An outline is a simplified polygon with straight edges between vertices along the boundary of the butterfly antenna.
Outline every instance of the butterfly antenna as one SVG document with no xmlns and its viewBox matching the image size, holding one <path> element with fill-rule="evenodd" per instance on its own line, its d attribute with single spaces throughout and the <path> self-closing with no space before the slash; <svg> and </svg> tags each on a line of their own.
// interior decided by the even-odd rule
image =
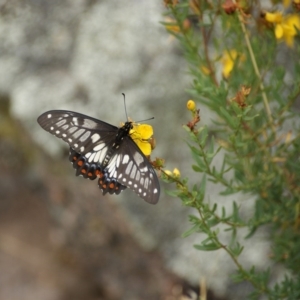
<svg viewBox="0 0 300 300">
<path fill-rule="evenodd" d="M 126 117 L 127 121 L 129 121 L 127 113 L 126 103 L 125 98 L 125 93 L 122 93 L 124 100 L 124 105 Z M 155 118 L 153 117 L 148 119 L 137 121 L 136 122 L 136 123 L 141 122 L 150 121 L 148 120 L 152 120 Z"/>
<path fill-rule="evenodd" d="M 153 117 L 143 120 L 136 121 L 136 123 L 144 122 L 147 121 L 152 120 L 155 118 Z"/>
<path fill-rule="evenodd" d="M 125 93 L 122 93 L 124 100 L 124 105 L 127 122 L 129 120 L 128 117 L 126 106 L 125 95 Z"/>
</svg>

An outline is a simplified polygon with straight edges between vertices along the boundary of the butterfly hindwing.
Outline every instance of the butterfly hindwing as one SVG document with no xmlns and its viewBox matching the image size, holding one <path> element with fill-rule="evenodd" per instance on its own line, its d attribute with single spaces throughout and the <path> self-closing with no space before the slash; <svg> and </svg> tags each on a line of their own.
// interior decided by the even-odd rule
<svg viewBox="0 0 300 300">
<path fill-rule="evenodd" d="M 114 178 L 110 177 L 108 173 L 107 168 L 103 168 L 99 163 L 89 163 L 84 155 L 77 153 L 74 149 L 70 148 L 69 159 L 73 166 L 76 171 L 76 176 L 80 175 L 91 180 L 98 178 L 98 183 L 99 187 L 102 191 L 103 195 L 107 193 L 112 194 L 118 194 L 126 188 L 126 186 L 121 184 Z"/>
<path fill-rule="evenodd" d="M 154 204 L 158 202 L 159 197 L 160 193 L 160 187 L 158 179 L 156 173 L 153 168 L 149 161 L 141 151 L 136 144 L 131 138 L 130 136 L 126 136 L 123 142 L 115 155 L 108 165 L 107 170 L 110 177 L 116 178 L 118 182 L 126 186 L 138 194 L 142 198 L 147 202 Z"/>
<path fill-rule="evenodd" d="M 68 143 L 70 147 L 70 160 L 76 170 L 76 175 L 81 175 L 85 178 L 94 179 L 98 176 L 98 183 L 103 193 L 118 194 L 127 187 L 131 189 L 138 194 L 141 198 L 150 203 L 155 204 L 159 200 L 160 188 L 158 178 L 151 164 L 136 144 L 131 138 L 129 134 L 129 127 L 124 126 L 119 128 L 97 119 L 75 112 L 60 110 L 54 110 L 43 113 L 38 119 L 38 122 L 43 129 Z M 131 122 L 126 122 L 127 126 L 131 126 Z"/>
</svg>

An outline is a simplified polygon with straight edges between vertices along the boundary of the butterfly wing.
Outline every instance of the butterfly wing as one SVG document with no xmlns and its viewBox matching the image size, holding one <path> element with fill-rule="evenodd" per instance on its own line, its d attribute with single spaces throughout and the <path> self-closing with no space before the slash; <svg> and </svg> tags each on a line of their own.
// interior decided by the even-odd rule
<svg viewBox="0 0 300 300">
<path fill-rule="evenodd" d="M 119 183 L 128 187 L 136 193 L 147 202 L 154 204 L 158 202 L 160 194 L 160 185 L 155 171 L 149 161 L 141 151 L 134 141 L 132 140 L 130 136 L 126 136 L 120 147 L 107 166 L 107 171 L 110 177 L 116 178 Z"/>
<path fill-rule="evenodd" d="M 94 153 L 96 152 L 100 160 L 100 156 L 105 156 L 107 149 L 114 141 L 118 128 L 105 122 L 96 119 L 85 115 L 70 111 L 60 110 L 53 110 L 44 113 L 38 117 L 38 124 L 45 130 L 68 143 L 70 147 L 80 154 L 84 154 L 90 152 Z M 98 150 L 94 152 L 95 144 Z"/>
</svg>

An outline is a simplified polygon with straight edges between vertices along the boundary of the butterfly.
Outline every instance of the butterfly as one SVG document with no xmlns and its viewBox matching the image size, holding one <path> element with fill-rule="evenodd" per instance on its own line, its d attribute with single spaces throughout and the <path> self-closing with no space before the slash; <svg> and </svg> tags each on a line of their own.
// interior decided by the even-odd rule
<svg viewBox="0 0 300 300">
<path fill-rule="evenodd" d="M 75 112 L 63 110 L 53 110 L 44 113 L 38 117 L 37 121 L 42 128 L 57 137 L 67 142 L 70 147 L 70 154 L 69 159 L 76 170 L 76 176 L 81 175 L 92 180 L 98 178 L 98 184 L 103 194 L 118 194 L 128 187 L 148 203 L 155 204 L 158 202 L 160 194 L 160 187 L 158 178 L 150 162 L 131 137 L 130 132 L 133 128 L 133 122 L 129 121 L 119 128 L 100 120 Z"/>
</svg>

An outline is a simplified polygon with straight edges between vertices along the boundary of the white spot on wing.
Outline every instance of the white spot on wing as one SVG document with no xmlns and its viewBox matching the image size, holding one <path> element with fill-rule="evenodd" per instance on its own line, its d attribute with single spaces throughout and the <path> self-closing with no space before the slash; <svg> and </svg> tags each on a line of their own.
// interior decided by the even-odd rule
<svg viewBox="0 0 300 300">
<path fill-rule="evenodd" d="M 92 153 L 90 152 L 89 152 L 85 154 L 85 157 L 88 158 L 90 157 Z"/>
<path fill-rule="evenodd" d="M 68 140 L 71 144 L 72 140 L 70 137 Z"/>
<path fill-rule="evenodd" d="M 140 179 L 140 172 L 137 172 L 135 180 L 136 179 L 138 182 Z"/>
<path fill-rule="evenodd" d="M 136 164 L 135 166 L 134 164 L 130 175 L 131 178 L 134 178 L 137 170 Z"/>
<path fill-rule="evenodd" d="M 78 120 L 78 118 L 77 117 L 73 117 L 72 120 L 73 123 L 78 126 L 79 125 Z"/>
<path fill-rule="evenodd" d="M 49 120 L 52 116 L 52 114 L 48 114 L 47 117 Z"/>
<path fill-rule="evenodd" d="M 85 129 L 81 129 L 83 128 L 80 129 L 76 132 L 73 133 L 74 138 L 77 138 L 82 135 L 85 131 Z"/>
<path fill-rule="evenodd" d="M 129 160 L 129 155 L 125 154 L 127 155 L 124 155 L 122 162 L 123 164 L 127 164 Z"/>
<path fill-rule="evenodd" d="M 147 190 L 148 187 L 148 184 L 149 180 L 147 177 L 145 180 L 144 186 Z"/>
<path fill-rule="evenodd" d="M 70 127 L 68 126 L 70 125 L 66 124 L 62 126 L 61 129 L 66 130 Z"/>
<path fill-rule="evenodd" d="M 80 138 L 79 140 L 82 142 L 83 142 L 88 139 L 91 133 L 90 131 L 86 131 Z"/>
<path fill-rule="evenodd" d="M 111 162 L 108 168 L 108 173 L 112 176 L 110 177 L 114 177 L 111 175 L 114 171 L 115 173 L 115 166 L 112 162 L 112 165 Z"/>
<path fill-rule="evenodd" d="M 144 173 L 148 171 L 148 167 L 145 165 L 142 169 L 141 167 L 139 168 L 140 172 Z"/>
<path fill-rule="evenodd" d="M 96 153 L 94 160 L 95 162 L 99 162 L 99 160 L 101 152 L 99 151 L 97 152 Z"/>
<path fill-rule="evenodd" d="M 124 173 L 128 175 L 130 172 L 132 168 L 133 163 L 134 162 L 130 161 L 127 166 L 125 171 L 126 172 Z"/>
<path fill-rule="evenodd" d="M 85 148 L 84 146 L 81 146 L 80 149 L 81 152 L 83 152 Z"/>
<path fill-rule="evenodd" d="M 139 152 L 135 152 L 133 156 L 134 158 L 134 159 L 138 165 L 142 163 L 143 163 L 144 159 L 143 157 Z"/>
<path fill-rule="evenodd" d="M 55 124 L 57 125 L 55 126 L 59 127 L 63 125 L 67 122 L 65 119 L 63 119 L 61 120 Z"/>
<path fill-rule="evenodd" d="M 98 145 L 93 148 L 94 151 L 98 151 L 103 149 L 105 146 L 105 145 L 106 144 L 102 143 Z"/>
<path fill-rule="evenodd" d="M 158 191 L 156 187 L 153 191 L 154 194 L 158 193 Z"/>
<path fill-rule="evenodd" d="M 92 156 L 90 156 L 88 161 L 91 163 L 94 159 L 96 154 L 96 152 L 95 152 L 90 155 Z"/>
<path fill-rule="evenodd" d="M 120 161 L 121 157 L 119 154 L 117 157 L 116 164 L 117 169 L 118 168 L 120 164 Z"/>
<path fill-rule="evenodd" d="M 100 163 L 103 162 L 104 159 L 106 155 L 108 149 L 106 148 L 108 147 L 106 147 L 102 149 L 101 154 L 99 158 L 99 161 Z"/>
<path fill-rule="evenodd" d="M 71 134 L 78 129 L 76 128 L 78 127 L 72 127 L 67 131 Z"/>
<path fill-rule="evenodd" d="M 118 156 L 114 156 L 111 160 L 109 164 L 110 165 L 115 165 L 115 164 L 117 157 Z"/>
<path fill-rule="evenodd" d="M 56 130 L 56 134 L 60 134 L 60 131 L 58 130 Z"/>
<path fill-rule="evenodd" d="M 63 132 L 62 137 L 66 138 L 64 137 L 66 137 L 68 136 L 64 133 Z"/>
<path fill-rule="evenodd" d="M 100 139 L 100 135 L 96 133 L 94 133 L 91 137 L 93 143 L 95 143 Z"/>
<path fill-rule="evenodd" d="M 77 142 L 76 144 L 75 142 L 74 147 L 77 148 L 78 146 Z"/>
<path fill-rule="evenodd" d="M 50 128 L 51 131 L 55 129 L 54 128 L 52 125 Z"/>
</svg>

